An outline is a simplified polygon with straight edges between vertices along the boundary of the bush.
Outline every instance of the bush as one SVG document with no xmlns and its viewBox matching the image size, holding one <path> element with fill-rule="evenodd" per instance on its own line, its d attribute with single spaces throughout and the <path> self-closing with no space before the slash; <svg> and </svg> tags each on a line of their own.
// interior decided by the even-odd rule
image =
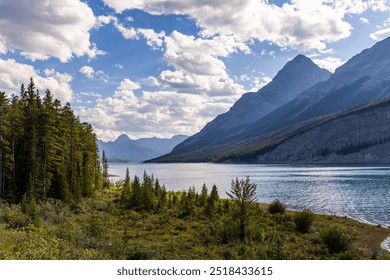
<svg viewBox="0 0 390 280">
<path fill-rule="evenodd" d="M 349 247 L 351 243 L 351 238 L 340 229 L 339 227 L 335 226 L 332 226 L 324 228 L 320 231 L 319 235 L 322 241 L 326 246 L 328 249 L 330 253 L 336 253 L 345 252 Z"/>
<path fill-rule="evenodd" d="M 277 199 L 276 198 L 268 207 L 268 212 L 271 214 L 275 214 L 279 213 L 281 214 L 285 213 L 286 207 L 286 205 L 285 205 Z"/>
<path fill-rule="evenodd" d="M 310 231 L 310 228 L 314 220 L 314 213 L 311 211 L 307 209 L 304 209 L 303 211 L 295 213 L 293 220 L 298 230 L 303 233 L 306 233 Z"/>
</svg>

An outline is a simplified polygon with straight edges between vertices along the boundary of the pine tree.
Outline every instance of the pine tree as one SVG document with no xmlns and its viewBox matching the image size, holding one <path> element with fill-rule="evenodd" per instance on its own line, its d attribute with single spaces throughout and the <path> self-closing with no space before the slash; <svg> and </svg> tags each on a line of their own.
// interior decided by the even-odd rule
<svg viewBox="0 0 390 280">
<path fill-rule="evenodd" d="M 8 112 L 8 101 L 5 92 L 0 92 L 0 198 L 5 198 L 6 188 L 6 166 L 7 168 L 6 158 L 7 150 L 8 146 L 6 134 L 7 134 L 7 127 L 6 120 L 7 122 L 6 116 Z"/>
<path fill-rule="evenodd" d="M 219 198 L 218 190 L 216 185 L 214 184 L 210 193 L 210 196 L 208 197 L 207 204 L 205 210 L 205 214 L 210 218 L 211 218 L 215 215 Z"/>
<path fill-rule="evenodd" d="M 208 194 L 208 190 L 206 184 L 204 183 L 201 190 L 200 201 L 200 206 L 204 207 L 205 206 L 206 206 Z"/>
<path fill-rule="evenodd" d="M 109 184 L 108 175 L 108 165 L 107 158 L 105 154 L 105 151 L 103 151 L 102 156 L 102 170 L 103 184 L 103 188 L 108 188 Z"/>
<path fill-rule="evenodd" d="M 132 181 L 131 188 L 130 207 L 131 208 L 136 210 L 140 210 L 142 205 L 142 199 L 141 188 L 141 184 L 139 179 L 138 176 L 134 176 L 133 183 Z"/>
<path fill-rule="evenodd" d="M 122 204 L 123 206 L 124 204 L 125 208 L 129 208 L 130 201 L 131 197 L 131 184 L 130 177 L 129 168 L 126 168 L 126 173 L 123 185 L 123 190 L 121 198 Z"/>
</svg>

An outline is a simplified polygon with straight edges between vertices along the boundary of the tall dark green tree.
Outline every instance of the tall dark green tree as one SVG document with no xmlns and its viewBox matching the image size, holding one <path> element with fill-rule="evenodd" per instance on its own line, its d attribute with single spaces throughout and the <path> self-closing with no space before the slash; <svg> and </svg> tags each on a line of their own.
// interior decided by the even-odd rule
<svg viewBox="0 0 390 280">
<path fill-rule="evenodd" d="M 205 209 L 205 213 L 209 218 L 213 218 L 215 216 L 218 204 L 219 198 L 218 190 L 216 185 L 214 184 L 210 193 L 210 195 L 207 200 L 207 203 Z"/>
<path fill-rule="evenodd" d="M 125 208 L 129 208 L 130 207 L 131 191 L 131 184 L 129 168 L 126 168 L 126 173 L 125 178 L 123 184 L 123 189 L 121 198 L 122 202 L 122 206 L 123 204 Z"/>
<path fill-rule="evenodd" d="M 9 107 L 7 98 L 5 94 L 5 92 L 0 92 L 0 197 L 4 198 L 5 197 L 6 187 L 6 165 L 7 167 L 6 159 L 7 149 L 8 145 L 6 137 L 7 131 L 6 117 L 8 112 L 8 107 Z"/>
<path fill-rule="evenodd" d="M 103 188 L 107 188 L 109 186 L 108 171 L 108 163 L 107 158 L 105 154 L 105 151 L 103 151 L 102 154 L 102 168 L 103 184 Z"/>
</svg>

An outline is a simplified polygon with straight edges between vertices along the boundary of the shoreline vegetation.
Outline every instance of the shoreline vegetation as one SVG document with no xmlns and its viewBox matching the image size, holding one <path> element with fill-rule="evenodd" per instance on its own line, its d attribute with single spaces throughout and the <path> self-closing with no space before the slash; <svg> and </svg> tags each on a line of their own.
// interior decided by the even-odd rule
<svg viewBox="0 0 390 280">
<path fill-rule="evenodd" d="M 220 199 L 217 187 L 203 185 L 200 192 L 196 192 L 194 186 L 185 192 L 167 191 L 156 178 L 145 173 L 141 179 L 136 176 L 131 180 L 128 169 L 125 180 L 113 184 L 107 183 L 105 188 L 95 190 L 92 196 L 81 199 L 77 202 L 65 202 L 57 199 L 49 198 L 36 201 L 24 199 L 19 204 L 11 204 L 0 200 L 0 259 L 31 260 L 72 259 L 126 259 L 130 260 L 161 259 L 281 259 L 285 260 L 296 259 L 312 260 L 319 259 L 390 259 L 390 253 L 381 247 L 381 243 L 390 236 L 390 229 L 362 223 L 349 218 L 314 213 L 307 209 L 300 211 L 288 211 L 283 203 L 277 200 L 269 204 L 255 202 L 256 185 L 251 183 L 249 177 L 245 180 L 232 180 L 229 199 Z"/>
</svg>

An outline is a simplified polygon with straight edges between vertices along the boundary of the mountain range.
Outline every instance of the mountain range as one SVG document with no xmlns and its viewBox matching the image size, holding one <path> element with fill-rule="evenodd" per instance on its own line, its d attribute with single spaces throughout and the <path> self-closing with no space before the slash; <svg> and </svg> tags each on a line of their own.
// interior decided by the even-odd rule
<svg viewBox="0 0 390 280">
<path fill-rule="evenodd" d="M 160 156 L 170 152 L 176 145 L 188 138 L 188 136 L 182 135 L 176 135 L 169 139 L 159 138 L 141 138 L 137 140 L 131 140 L 127 135 L 123 134 L 114 141 L 105 142 L 100 140 L 98 142 L 99 152 L 105 151 L 108 161 L 113 162 L 140 162 Z"/>
<path fill-rule="evenodd" d="M 257 92 L 244 94 L 232 107 L 228 112 L 218 116 L 200 131 L 175 147 L 172 152 L 153 160 L 156 162 L 193 161 L 242 162 L 314 162 L 318 161 L 331 162 L 390 162 L 390 158 L 384 152 L 375 157 L 369 155 L 350 157 L 350 153 L 343 153 L 344 149 L 364 154 L 363 150 L 378 145 L 382 147 L 387 140 L 386 132 L 390 129 L 389 122 L 378 122 L 376 118 L 387 120 L 387 115 L 382 116 L 377 112 L 387 113 L 377 108 L 387 108 L 388 101 L 386 97 L 390 96 L 390 37 L 353 57 L 332 74 L 316 66 L 309 58 L 299 55 L 287 64 L 268 85 Z M 377 124 L 375 133 L 370 124 Z M 378 136 L 381 132 L 385 135 L 382 138 Z M 372 139 L 369 134 L 377 135 Z M 358 132 L 350 133 L 352 129 Z M 364 114 L 360 113 L 363 107 Z M 326 139 L 326 144 L 321 140 Z"/>
</svg>

